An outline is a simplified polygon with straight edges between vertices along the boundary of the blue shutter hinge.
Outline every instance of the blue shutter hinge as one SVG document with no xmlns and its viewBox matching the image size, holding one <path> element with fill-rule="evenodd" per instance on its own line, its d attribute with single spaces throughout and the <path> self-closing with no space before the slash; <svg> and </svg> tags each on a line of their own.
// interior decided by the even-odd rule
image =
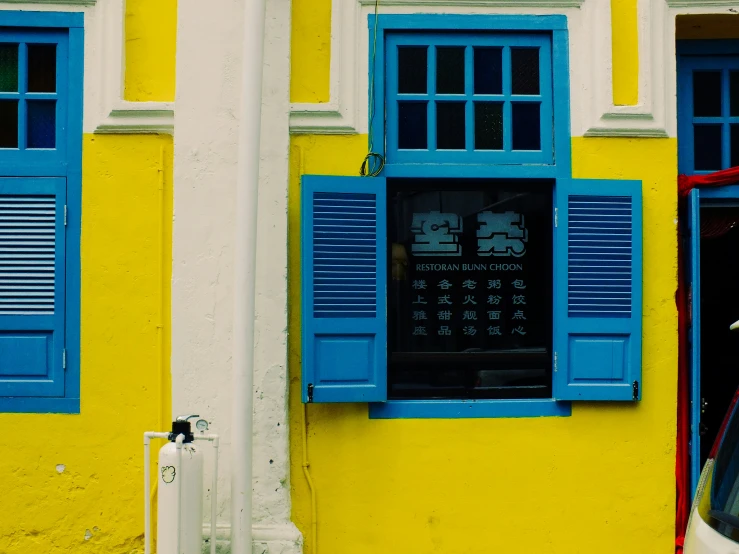
<svg viewBox="0 0 739 554">
<path fill-rule="evenodd" d="M 63 349 L 62 356 L 62 365 L 64 370 L 66 370 L 67 365 L 66 360 L 66 349 Z"/>
<path fill-rule="evenodd" d="M 554 372 L 557 372 L 558 368 L 558 356 L 557 352 L 554 352 L 553 362 L 553 366 Z"/>
<path fill-rule="evenodd" d="M 68 209 L 66 204 L 64 207 L 64 225 L 67 226 L 68 214 Z"/>
<path fill-rule="evenodd" d="M 634 381 L 632 386 L 633 396 L 633 400 L 637 400 L 639 395 L 639 383 L 638 381 Z"/>
<path fill-rule="evenodd" d="M 556 228 L 558 225 L 558 208 L 555 207 L 554 210 L 554 224 Z"/>
<path fill-rule="evenodd" d="M 311 382 L 309 385 L 308 383 L 307 389 L 308 403 L 312 403 L 313 401 L 314 386 Z"/>
</svg>

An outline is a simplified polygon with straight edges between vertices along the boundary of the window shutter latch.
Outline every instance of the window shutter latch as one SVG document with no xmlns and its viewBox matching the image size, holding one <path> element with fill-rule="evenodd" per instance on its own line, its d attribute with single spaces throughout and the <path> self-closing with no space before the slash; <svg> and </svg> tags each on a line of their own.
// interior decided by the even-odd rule
<svg viewBox="0 0 739 554">
<path fill-rule="evenodd" d="M 637 400 L 638 399 L 639 391 L 639 383 L 638 381 L 634 381 L 632 386 L 633 396 L 633 400 Z"/>
<path fill-rule="evenodd" d="M 558 209 L 556 206 L 554 209 L 554 226 L 557 227 L 558 227 Z"/>
<path fill-rule="evenodd" d="M 62 366 L 65 371 L 67 366 L 66 361 L 66 349 L 64 349 L 62 353 Z"/>
<path fill-rule="evenodd" d="M 68 214 L 68 209 L 66 204 L 64 207 L 64 226 L 67 226 Z"/>
<path fill-rule="evenodd" d="M 307 387 L 308 403 L 312 403 L 313 402 L 313 398 L 314 386 L 312 383 L 309 383 Z"/>
</svg>

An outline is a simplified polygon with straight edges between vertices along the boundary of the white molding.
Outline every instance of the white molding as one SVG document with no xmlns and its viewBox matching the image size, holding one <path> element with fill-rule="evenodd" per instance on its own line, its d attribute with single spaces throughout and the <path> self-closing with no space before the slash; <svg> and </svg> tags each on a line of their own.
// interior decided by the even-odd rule
<svg viewBox="0 0 739 554">
<path fill-rule="evenodd" d="M 600 136 L 660 138 L 676 136 L 675 75 L 675 16 L 696 13 L 739 13 L 739 0 L 638 0 L 638 44 L 639 48 L 638 101 L 635 106 L 616 106 L 613 101 L 611 8 L 609 0 L 382 0 L 381 13 L 409 13 L 512 14 L 562 14 L 568 17 L 571 90 L 571 136 Z M 368 47 L 366 18 L 374 8 L 374 0 L 348 0 L 344 2 L 333 2 L 331 44 L 332 55 L 330 70 L 330 101 L 323 104 L 292 104 L 290 122 L 292 134 L 347 134 L 367 132 L 367 125 Z"/>
<path fill-rule="evenodd" d="M 94 125 L 94 133 L 163 133 L 172 134 L 174 127 L 174 103 L 158 102 L 131 102 L 124 100 L 125 72 L 125 0 L 108 0 L 100 3 L 97 9 L 102 10 L 100 30 L 102 36 L 98 38 L 98 47 L 102 49 L 102 55 L 96 56 L 98 65 L 96 73 L 100 78 L 93 86 L 100 86 L 97 121 Z"/>
<path fill-rule="evenodd" d="M 85 44 L 84 77 L 84 103 L 83 132 L 91 133 L 172 133 L 174 122 L 174 104 L 165 102 L 131 102 L 123 100 L 125 63 L 124 34 L 125 0 L 12 0 L 0 0 L 0 10 L 59 11 L 83 12 L 84 16 Z"/>
<path fill-rule="evenodd" d="M 301 554 L 303 542 L 302 535 L 292 522 L 269 526 L 261 525 L 252 525 L 252 547 L 262 547 L 253 551 L 265 554 Z M 230 525 L 219 523 L 216 527 L 216 542 L 218 554 L 230 554 Z M 210 524 L 203 524 L 203 546 L 202 550 L 204 554 L 209 553 L 209 543 L 211 530 Z"/>
<path fill-rule="evenodd" d="M 66 5 L 71 6 L 91 6 L 95 5 L 97 0 L 1 0 L 2 3 L 15 4 L 45 4 L 57 6 L 62 6 Z"/>
</svg>

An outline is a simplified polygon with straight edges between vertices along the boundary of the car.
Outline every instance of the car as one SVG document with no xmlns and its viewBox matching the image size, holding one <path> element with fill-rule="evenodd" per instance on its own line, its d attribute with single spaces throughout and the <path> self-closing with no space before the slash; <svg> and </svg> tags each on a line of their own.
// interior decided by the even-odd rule
<svg viewBox="0 0 739 554">
<path fill-rule="evenodd" d="M 739 389 L 737 389 L 704 467 L 697 486 L 686 533 L 684 548 L 684 554 L 739 554 Z M 739 330 L 739 321 L 730 326 L 732 330 Z"/>
</svg>

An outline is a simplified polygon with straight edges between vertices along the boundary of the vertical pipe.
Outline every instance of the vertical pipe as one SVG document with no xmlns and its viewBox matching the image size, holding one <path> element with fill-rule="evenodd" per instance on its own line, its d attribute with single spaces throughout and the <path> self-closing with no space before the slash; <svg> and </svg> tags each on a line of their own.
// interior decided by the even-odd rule
<svg viewBox="0 0 739 554">
<path fill-rule="evenodd" d="M 150 440 L 148 434 L 144 433 L 144 478 L 145 526 L 145 554 L 150 554 L 151 526 L 151 509 L 150 486 Z"/>
<path fill-rule="evenodd" d="M 213 439 L 214 464 L 213 469 L 213 475 L 211 499 L 211 549 L 210 547 L 211 554 L 216 554 L 216 534 L 217 528 L 216 524 L 217 518 L 217 495 L 218 473 L 219 447 L 219 439 L 217 437 Z"/>
<path fill-rule="evenodd" d="M 177 463 L 176 476 L 178 484 L 177 504 L 176 543 L 177 546 L 176 553 L 181 554 L 181 528 L 182 506 L 182 485 L 184 476 L 182 470 L 182 456 L 183 442 L 185 438 L 183 434 L 179 434 L 176 438 L 176 449 Z"/>
<path fill-rule="evenodd" d="M 231 444 L 232 456 L 231 499 L 231 548 L 233 554 L 250 554 L 252 550 L 252 464 L 253 368 L 255 280 L 257 217 L 263 52 L 264 48 L 265 0 L 245 0 L 244 7 L 241 81 L 241 103 L 239 128 L 235 251 L 233 351 Z"/>
</svg>

